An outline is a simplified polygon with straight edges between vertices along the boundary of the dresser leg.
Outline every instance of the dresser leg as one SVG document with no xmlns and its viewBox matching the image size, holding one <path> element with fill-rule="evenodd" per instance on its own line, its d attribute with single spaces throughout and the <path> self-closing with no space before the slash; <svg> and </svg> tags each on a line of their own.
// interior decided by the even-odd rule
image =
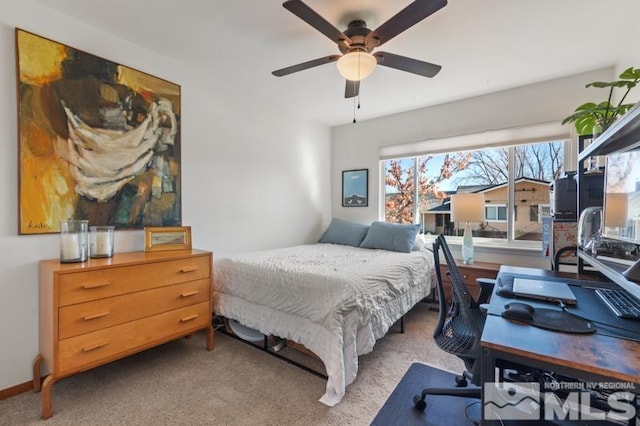
<svg viewBox="0 0 640 426">
<path fill-rule="evenodd" d="M 43 356 L 39 353 L 35 358 L 33 362 L 33 387 L 35 392 L 40 392 L 41 388 L 41 367 L 44 360 Z"/>
<path fill-rule="evenodd" d="M 207 334 L 207 351 L 212 351 L 214 348 L 214 330 L 212 325 L 209 325 L 206 330 Z"/>
<path fill-rule="evenodd" d="M 52 386 L 55 380 L 54 381 L 53 375 L 49 374 L 45 379 L 42 384 L 42 392 L 41 396 L 42 408 L 42 415 L 43 419 L 49 419 L 52 415 L 52 405 L 51 396 Z"/>
</svg>

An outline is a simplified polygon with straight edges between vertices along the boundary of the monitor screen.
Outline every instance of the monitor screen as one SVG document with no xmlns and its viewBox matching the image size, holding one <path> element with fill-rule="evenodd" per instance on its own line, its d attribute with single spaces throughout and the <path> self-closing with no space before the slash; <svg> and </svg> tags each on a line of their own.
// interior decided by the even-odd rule
<svg viewBox="0 0 640 426">
<path fill-rule="evenodd" d="M 615 152 L 608 155 L 605 171 L 605 186 L 603 228 L 603 237 L 640 244 L 640 151 Z"/>
</svg>

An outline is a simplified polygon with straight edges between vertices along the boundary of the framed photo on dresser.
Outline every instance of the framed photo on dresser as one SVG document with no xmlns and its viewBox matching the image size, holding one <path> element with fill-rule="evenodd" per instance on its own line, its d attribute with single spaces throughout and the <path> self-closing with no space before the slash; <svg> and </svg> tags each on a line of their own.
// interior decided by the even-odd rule
<svg viewBox="0 0 640 426">
<path fill-rule="evenodd" d="M 191 226 L 184 226 L 180 227 L 145 227 L 145 237 L 144 239 L 146 252 L 173 250 L 184 250 L 192 248 L 191 239 Z"/>
</svg>

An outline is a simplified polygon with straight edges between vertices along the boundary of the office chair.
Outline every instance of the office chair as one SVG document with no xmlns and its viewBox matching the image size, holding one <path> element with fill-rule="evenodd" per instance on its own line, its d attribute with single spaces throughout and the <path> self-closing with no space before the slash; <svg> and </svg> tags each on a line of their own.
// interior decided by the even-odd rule
<svg viewBox="0 0 640 426">
<path fill-rule="evenodd" d="M 442 350 L 455 355 L 464 360 L 465 370 L 461 376 L 456 377 L 456 387 L 444 388 L 428 388 L 423 390 L 421 394 L 414 397 L 415 408 L 421 411 L 427 407 L 425 399 L 427 395 L 445 395 L 472 398 L 481 398 L 480 377 L 481 363 L 480 364 L 481 351 L 480 340 L 485 320 L 485 312 L 481 309 L 481 305 L 487 302 L 492 292 L 494 280 L 486 279 L 478 279 L 481 290 L 477 300 L 471 295 L 453 258 L 443 235 L 439 235 L 433 245 L 433 249 L 437 279 L 437 288 L 439 300 L 439 318 L 433 335 L 436 343 Z M 452 299 L 451 308 L 447 307 L 440 267 L 440 250 L 442 250 L 449 270 L 448 275 L 452 284 Z M 475 386 L 466 388 L 468 380 Z"/>
<path fill-rule="evenodd" d="M 576 253 L 578 247 L 574 245 L 569 245 L 571 246 L 566 246 L 561 248 L 555 252 L 551 266 L 553 271 L 559 271 L 560 264 L 571 265 L 575 265 L 575 263 L 563 263 L 561 260 L 563 256 L 567 253 L 571 252 Z"/>
</svg>

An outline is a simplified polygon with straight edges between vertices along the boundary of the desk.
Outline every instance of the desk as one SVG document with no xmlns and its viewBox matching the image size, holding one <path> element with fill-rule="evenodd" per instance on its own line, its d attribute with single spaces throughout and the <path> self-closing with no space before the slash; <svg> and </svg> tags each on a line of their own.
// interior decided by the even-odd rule
<svg viewBox="0 0 640 426">
<path fill-rule="evenodd" d="M 582 335 L 554 332 L 507 320 L 496 314 L 502 311 L 505 301 L 514 300 L 501 297 L 493 293 L 481 340 L 482 352 L 482 384 L 496 381 L 496 368 L 509 362 L 542 369 L 581 380 L 595 382 L 601 381 L 608 382 L 618 381 L 638 384 L 633 392 L 640 393 L 640 342 L 597 334 Z M 576 278 L 575 274 L 561 274 L 535 269 L 502 266 L 498 278 L 510 275 L 555 279 L 562 278 Z M 588 287 L 611 286 L 610 282 L 588 281 Z M 483 420 L 482 424 L 500 424 L 500 422 Z M 640 330 L 640 322 L 631 323 Z"/>
</svg>

